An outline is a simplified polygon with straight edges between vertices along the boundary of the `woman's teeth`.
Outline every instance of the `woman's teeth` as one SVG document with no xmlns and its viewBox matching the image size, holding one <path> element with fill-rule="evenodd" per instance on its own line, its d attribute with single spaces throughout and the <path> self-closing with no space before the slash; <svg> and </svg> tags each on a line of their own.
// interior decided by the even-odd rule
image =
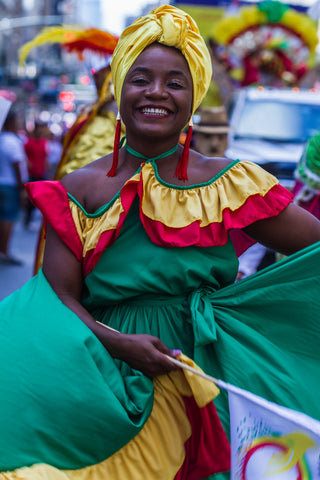
<svg viewBox="0 0 320 480">
<path fill-rule="evenodd" d="M 168 115 L 169 113 L 169 111 L 165 109 L 161 108 L 153 108 L 147 107 L 149 108 L 143 108 L 142 111 L 143 114 L 158 115 Z"/>
</svg>

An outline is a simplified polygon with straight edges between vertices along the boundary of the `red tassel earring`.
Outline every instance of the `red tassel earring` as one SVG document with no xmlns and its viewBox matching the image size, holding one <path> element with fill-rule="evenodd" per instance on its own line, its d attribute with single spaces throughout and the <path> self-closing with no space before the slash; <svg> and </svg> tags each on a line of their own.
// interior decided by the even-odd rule
<svg viewBox="0 0 320 480">
<path fill-rule="evenodd" d="M 118 112 L 116 121 L 117 119 L 115 134 L 114 143 L 113 156 L 113 160 L 112 165 L 110 170 L 108 171 L 107 176 L 112 177 L 116 175 L 117 165 L 118 167 L 119 153 L 120 138 L 121 132 L 121 121 L 120 112 Z"/>
<path fill-rule="evenodd" d="M 192 119 L 190 119 L 188 131 L 184 146 L 184 148 L 178 164 L 175 172 L 174 176 L 179 178 L 181 180 L 188 180 L 187 168 L 188 166 L 189 156 L 190 146 L 193 130 L 193 126 Z"/>
</svg>

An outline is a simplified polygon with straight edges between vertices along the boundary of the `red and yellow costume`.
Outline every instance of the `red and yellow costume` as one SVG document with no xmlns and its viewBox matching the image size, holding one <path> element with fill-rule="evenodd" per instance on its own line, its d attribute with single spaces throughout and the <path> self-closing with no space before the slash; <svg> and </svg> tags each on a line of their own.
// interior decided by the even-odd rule
<svg viewBox="0 0 320 480">
<path fill-rule="evenodd" d="M 319 380 L 318 351 L 314 346 L 319 334 L 318 318 L 319 302 L 305 300 L 320 284 L 319 275 L 312 268 L 320 258 L 319 246 L 311 247 L 242 282 L 233 283 L 237 273 L 238 261 L 231 233 L 259 219 L 276 215 L 290 203 L 292 196 L 276 179 L 254 164 L 235 162 L 206 184 L 179 187 L 163 182 L 157 172 L 156 163 L 144 164 L 109 203 L 90 214 L 56 181 L 28 183 L 29 195 L 59 236 L 83 263 L 84 283 L 82 303 L 97 320 L 125 333 L 148 333 L 160 337 L 170 348 L 180 348 L 207 372 L 230 383 L 237 384 L 269 399 L 303 411 L 315 417 L 320 416 L 312 388 L 300 395 L 306 378 L 310 386 Z M 198 479 L 229 468 L 229 446 L 211 401 L 217 392 L 209 383 L 177 372 L 152 381 L 122 362 L 114 360 L 90 331 L 56 296 L 40 270 L 39 274 L 0 305 L 3 365 L 0 380 L 5 397 L 1 399 L 1 441 L 3 479 L 24 480 L 31 478 L 102 479 L 107 473 L 113 478 Z M 221 394 L 214 400 L 224 427 L 228 432 L 228 409 L 225 396 Z M 290 317 L 290 329 L 280 336 L 278 331 L 285 327 Z M 299 343 L 293 343 L 299 334 Z"/>
</svg>

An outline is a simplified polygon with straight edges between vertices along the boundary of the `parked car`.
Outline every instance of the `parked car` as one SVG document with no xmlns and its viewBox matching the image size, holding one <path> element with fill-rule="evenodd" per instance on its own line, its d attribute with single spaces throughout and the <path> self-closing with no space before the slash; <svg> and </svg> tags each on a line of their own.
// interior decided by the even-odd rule
<svg viewBox="0 0 320 480">
<path fill-rule="evenodd" d="M 288 188 L 292 188 L 294 181 L 294 171 L 308 139 L 320 129 L 320 91 L 293 89 L 279 89 L 259 87 L 249 87 L 239 91 L 235 99 L 230 118 L 231 129 L 228 135 L 228 147 L 225 153 L 226 157 L 233 159 L 248 160 L 259 164 L 271 173 L 278 177 L 281 183 Z"/>
</svg>

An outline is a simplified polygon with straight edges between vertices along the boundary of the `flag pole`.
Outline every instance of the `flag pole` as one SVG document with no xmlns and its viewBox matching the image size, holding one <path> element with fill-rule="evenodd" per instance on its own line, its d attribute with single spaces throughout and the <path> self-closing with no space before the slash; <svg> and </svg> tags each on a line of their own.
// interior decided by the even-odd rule
<svg viewBox="0 0 320 480">
<path fill-rule="evenodd" d="M 220 385 L 220 380 L 217 379 L 202 372 L 174 358 L 167 355 L 165 355 L 170 361 L 181 368 L 189 371 L 217 385 Z"/>
</svg>

